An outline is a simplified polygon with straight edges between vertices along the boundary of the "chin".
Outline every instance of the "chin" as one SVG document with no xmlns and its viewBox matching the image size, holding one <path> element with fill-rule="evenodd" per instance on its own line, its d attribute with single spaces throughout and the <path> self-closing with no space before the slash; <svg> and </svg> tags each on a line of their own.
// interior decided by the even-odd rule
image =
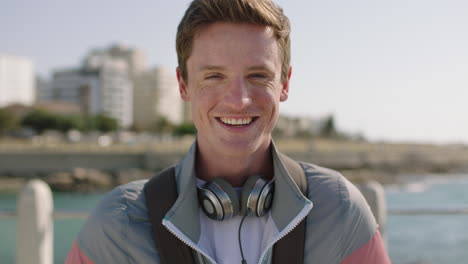
<svg viewBox="0 0 468 264">
<path fill-rule="evenodd" d="M 257 140 L 248 140 L 242 139 L 240 140 L 222 140 L 220 145 L 223 147 L 223 153 L 225 153 L 231 156 L 244 156 L 252 154 L 259 150 L 264 144 L 266 140 L 255 139 Z M 269 141 L 268 144 L 269 146 Z"/>
</svg>

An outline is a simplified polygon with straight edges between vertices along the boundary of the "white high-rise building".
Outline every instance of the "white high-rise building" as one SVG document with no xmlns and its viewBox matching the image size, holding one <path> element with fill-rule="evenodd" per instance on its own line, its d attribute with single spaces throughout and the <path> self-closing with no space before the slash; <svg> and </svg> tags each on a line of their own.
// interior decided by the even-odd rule
<svg viewBox="0 0 468 264">
<path fill-rule="evenodd" d="M 0 107 L 16 103 L 27 105 L 32 105 L 35 100 L 35 77 L 33 64 L 30 60 L 26 58 L 8 55 L 0 55 Z"/>
<path fill-rule="evenodd" d="M 179 93 L 177 80 L 175 74 L 162 67 L 157 67 L 152 70 L 143 73 L 136 77 L 134 91 L 134 123 L 136 127 L 143 129 L 151 128 L 159 118 L 165 118 L 175 124 L 180 124 L 183 120 L 183 102 L 180 97 Z"/>
<path fill-rule="evenodd" d="M 124 61 L 118 59 L 108 58 L 104 58 L 96 64 L 90 65 L 86 65 L 80 69 L 74 69 L 55 72 L 52 83 L 52 87 L 54 95 L 54 100 L 58 100 L 75 103 L 80 105 L 84 113 L 95 114 L 104 114 L 116 119 L 122 127 L 129 127 L 133 122 L 133 85 L 128 72 L 127 65 Z"/>
<path fill-rule="evenodd" d="M 181 98 L 180 99 L 180 94 L 177 79 L 175 74 L 175 70 L 170 71 L 165 68 L 159 67 L 155 69 L 155 73 L 159 82 L 159 95 L 158 99 L 157 110 L 161 116 L 165 117 L 173 123 L 178 124 L 183 121 L 183 102 Z"/>
<path fill-rule="evenodd" d="M 141 73 L 146 70 L 146 55 L 140 49 L 132 48 L 122 44 L 115 44 L 105 49 L 95 49 L 89 52 L 84 59 L 83 64 L 91 67 L 102 64 L 100 62 L 109 58 L 118 59 L 122 60 L 126 62 L 128 67 L 127 69 L 132 77 L 136 75 Z"/>
</svg>

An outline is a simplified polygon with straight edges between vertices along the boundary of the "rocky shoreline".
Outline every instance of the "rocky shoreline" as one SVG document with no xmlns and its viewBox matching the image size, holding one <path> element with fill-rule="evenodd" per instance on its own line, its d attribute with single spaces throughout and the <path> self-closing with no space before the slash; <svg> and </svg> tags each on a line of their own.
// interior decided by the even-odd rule
<svg viewBox="0 0 468 264">
<path fill-rule="evenodd" d="M 154 172 L 144 170 L 136 168 L 111 172 L 102 171 L 94 169 L 77 167 L 67 171 L 56 172 L 48 174 L 37 174 L 27 175 L 27 177 L 19 177 L 12 175 L 0 177 L 0 192 L 16 192 L 21 189 L 28 180 L 33 179 L 41 179 L 49 185 L 53 191 L 64 192 L 100 192 L 109 190 L 119 185 L 127 183 L 136 180 L 147 179 L 154 175 Z"/>
<path fill-rule="evenodd" d="M 110 190 L 120 185 L 136 180 L 149 179 L 157 173 L 156 171 L 151 171 L 135 168 L 113 171 L 105 171 L 87 168 L 82 168 L 78 167 L 70 170 L 50 173 L 46 174 L 42 173 L 25 175 L 21 177 L 13 175 L 4 176 L 0 176 L 0 193 L 18 192 L 29 179 L 40 179 L 47 183 L 53 191 L 62 192 L 101 192 Z M 408 181 L 407 175 L 429 175 L 468 174 L 468 171 L 454 168 L 455 167 L 442 169 L 439 167 L 435 169 L 431 168 L 422 169 L 420 168 L 415 170 L 371 168 L 347 169 L 334 168 L 351 181 L 355 183 L 360 183 L 368 181 L 376 181 L 385 184 L 402 184 Z"/>
<path fill-rule="evenodd" d="M 0 192 L 15 192 L 21 189 L 27 180 L 37 178 L 44 180 L 55 191 L 72 192 L 86 192 L 105 191 L 134 180 L 147 179 L 154 175 L 162 169 L 177 162 L 185 154 L 182 150 L 172 151 L 159 148 L 159 152 L 126 152 L 118 151 L 101 153 L 87 152 L 74 153 L 70 152 L 25 152 L 0 152 Z M 294 159 L 311 163 L 337 170 L 353 182 L 357 183 L 372 180 L 385 184 L 396 184 L 408 182 L 407 175 L 431 175 L 468 174 L 468 146 L 462 145 L 439 146 L 435 145 L 370 143 L 365 142 L 315 140 L 317 141 L 281 141 L 277 143 L 278 148 Z M 181 148 L 178 143 L 173 144 Z"/>
</svg>

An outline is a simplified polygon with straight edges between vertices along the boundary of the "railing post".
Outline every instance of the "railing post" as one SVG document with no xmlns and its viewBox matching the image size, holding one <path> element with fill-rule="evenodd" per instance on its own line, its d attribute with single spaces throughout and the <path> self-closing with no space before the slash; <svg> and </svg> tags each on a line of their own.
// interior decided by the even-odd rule
<svg viewBox="0 0 468 264">
<path fill-rule="evenodd" d="M 385 227 L 387 216 L 387 210 L 386 206 L 385 193 L 384 189 L 380 183 L 374 181 L 370 181 L 365 183 L 359 184 L 357 186 L 363 195 L 366 199 L 377 222 L 379 226 L 380 233 L 385 239 Z"/>
<path fill-rule="evenodd" d="M 17 207 L 18 218 L 17 219 L 17 234 L 16 257 L 17 264 L 53 264 L 53 203 L 51 190 L 47 184 L 39 180 L 30 180 L 22 190 L 19 195 Z"/>
</svg>

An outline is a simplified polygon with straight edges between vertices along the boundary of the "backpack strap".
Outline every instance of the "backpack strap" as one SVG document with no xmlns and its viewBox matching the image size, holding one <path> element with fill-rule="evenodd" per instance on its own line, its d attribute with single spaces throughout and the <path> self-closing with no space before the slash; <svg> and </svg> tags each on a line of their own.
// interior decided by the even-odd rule
<svg viewBox="0 0 468 264">
<path fill-rule="evenodd" d="M 297 184 L 299 188 L 304 195 L 307 195 L 307 183 L 305 173 L 303 167 L 296 161 L 281 153 L 278 154 L 280 158 L 283 163 L 296 184 Z"/>
<path fill-rule="evenodd" d="M 151 178 L 145 185 L 144 189 L 147 206 L 153 233 L 153 238 L 155 242 L 155 245 L 160 257 L 160 264 L 188 263 L 187 264 L 195 263 L 191 248 L 186 245 L 167 230 L 168 229 L 161 224 L 166 214 L 174 204 L 178 196 L 175 175 L 175 167 L 173 166 L 164 170 L 156 176 Z"/>
<path fill-rule="evenodd" d="M 306 218 L 304 218 L 293 230 L 275 244 L 273 251 L 272 264 L 279 264 L 288 263 L 295 264 L 300 264 L 304 263 L 304 254 Z M 303 194 L 307 195 L 307 184 L 304 170 L 300 164 L 285 155 L 280 153 L 280 158 L 291 176 L 296 183 Z"/>
</svg>

